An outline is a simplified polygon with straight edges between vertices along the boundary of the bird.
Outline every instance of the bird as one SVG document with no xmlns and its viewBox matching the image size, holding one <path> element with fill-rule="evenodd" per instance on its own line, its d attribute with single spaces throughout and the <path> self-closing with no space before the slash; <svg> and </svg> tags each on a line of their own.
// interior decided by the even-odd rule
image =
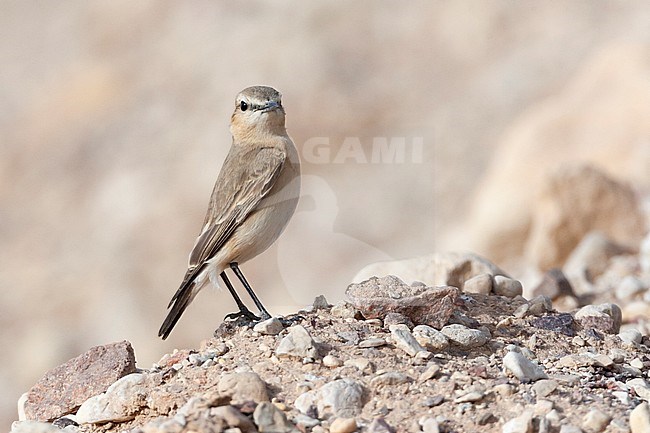
<svg viewBox="0 0 650 433">
<path fill-rule="evenodd" d="M 232 145 L 224 161 L 211 195 L 208 208 L 201 231 L 189 255 L 188 268 L 180 285 L 168 305 L 168 313 L 159 330 L 158 336 L 166 339 L 186 309 L 200 291 L 210 283 L 218 287 L 220 276 L 240 310 L 225 317 L 231 319 L 242 317 L 249 321 L 267 319 L 271 317 L 240 270 L 239 265 L 254 258 L 271 246 L 284 230 L 296 208 L 300 194 L 300 161 L 297 149 L 287 132 L 285 124 L 285 113 L 280 92 L 269 86 L 251 86 L 239 92 L 235 100 L 235 109 L 231 117 L 230 130 L 232 137 Z M 240 281 L 259 311 L 259 317 L 249 310 L 238 295 L 225 272 L 227 268 L 231 269 Z"/>
</svg>

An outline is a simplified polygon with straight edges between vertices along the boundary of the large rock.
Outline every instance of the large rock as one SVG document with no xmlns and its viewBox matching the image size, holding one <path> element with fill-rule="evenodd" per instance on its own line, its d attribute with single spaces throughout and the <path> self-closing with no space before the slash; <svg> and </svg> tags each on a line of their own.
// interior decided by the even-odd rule
<svg viewBox="0 0 650 433">
<path fill-rule="evenodd" d="M 609 238 L 621 243 L 638 246 L 645 233 L 645 218 L 634 190 L 629 186 L 614 179 L 601 170 L 591 165 L 580 164 L 563 166 L 552 174 L 544 185 L 536 203 L 532 218 L 531 231 L 527 246 L 527 255 L 541 270 L 562 266 L 569 255 L 588 232 L 601 231 Z"/>
<path fill-rule="evenodd" d="M 77 412 L 77 422 L 80 424 L 101 424 L 109 422 L 121 422 L 134 419 L 136 415 L 146 404 L 146 398 L 148 394 L 148 390 L 145 385 L 146 375 L 135 373 L 125 376 L 110 386 L 105 393 L 92 397 L 83 403 Z"/>
<path fill-rule="evenodd" d="M 610 263 L 610 259 L 618 255 L 631 253 L 630 249 L 613 241 L 607 237 L 602 232 L 594 231 L 585 235 L 570 254 L 564 265 L 564 272 L 567 278 L 570 282 L 576 294 L 586 294 L 592 292 L 595 280 L 604 273 Z"/>
<path fill-rule="evenodd" d="M 359 284 L 352 284 L 346 289 L 346 294 L 351 303 L 367 318 L 383 318 L 390 313 L 397 313 L 407 317 L 415 324 L 425 324 L 438 329 L 445 325 L 458 306 L 462 305 L 460 298 L 460 290 L 455 287 L 448 286 L 444 287 L 409 286 L 395 276 L 387 276 L 381 278 L 373 277 Z"/>
<path fill-rule="evenodd" d="M 617 334 L 620 330 L 622 319 L 622 311 L 616 304 L 608 303 L 597 305 L 588 305 L 583 307 L 575 313 L 575 318 L 584 329 L 597 329 L 610 334 Z"/>
<path fill-rule="evenodd" d="M 536 209 L 537 192 L 542 188 L 550 172 L 567 161 L 586 161 L 641 185 L 650 182 L 649 160 L 647 138 L 650 134 L 650 104 L 643 104 L 637 95 L 647 95 L 650 91 L 648 49 L 646 44 L 626 44 L 610 44 L 594 51 L 565 85 L 525 109 L 506 129 L 493 150 L 491 162 L 480 179 L 465 220 L 458 222 L 459 230 L 448 230 L 448 238 L 440 240 L 442 246 L 464 245 L 502 264 L 519 259 L 524 251 Z"/>
<path fill-rule="evenodd" d="M 76 411 L 84 401 L 107 390 L 109 386 L 124 376 L 134 372 L 136 367 L 136 363 L 133 348 L 127 340 L 106 345 L 93 347 L 85 353 L 47 372 L 43 378 L 32 387 L 28 393 L 24 408 L 26 418 L 30 420 L 50 421 Z"/>
<path fill-rule="evenodd" d="M 447 285 L 462 288 L 465 281 L 482 274 L 488 274 L 492 276 L 499 275 L 508 276 L 505 272 L 488 260 L 476 254 L 455 252 L 438 253 L 402 260 L 378 262 L 366 266 L 354 277 L 353 282 L 359 283 L 373 277 L 382 277 L 390 275 L 396 276 L 407 283 L 421 282 L 429 286 L 440 286 Z"/>
</svg>

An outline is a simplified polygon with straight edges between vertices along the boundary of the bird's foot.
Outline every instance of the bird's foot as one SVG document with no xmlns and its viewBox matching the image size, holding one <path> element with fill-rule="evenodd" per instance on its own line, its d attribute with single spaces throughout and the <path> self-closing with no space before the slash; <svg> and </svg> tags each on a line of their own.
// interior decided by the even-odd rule
<svg viewBox="0 0 650 433">
<path fill-rule="evenodd" d="M 286 328 L 294 325 L 305 320 L 305 316 L 297 315 L 298 314 L 287 317 L 284 317 L 280 319 L 280 321 L 283 325 Z"/>
<path fill-rule="evenodd" d="M 239 322 L 255 322 L 260 320 L 260 318 L 247 309 L 241 309 L 239 312 L 231 313 L 225 316 L 224 320 L 228 319 L 229 320 L 235 320 Z"/>
</svg>

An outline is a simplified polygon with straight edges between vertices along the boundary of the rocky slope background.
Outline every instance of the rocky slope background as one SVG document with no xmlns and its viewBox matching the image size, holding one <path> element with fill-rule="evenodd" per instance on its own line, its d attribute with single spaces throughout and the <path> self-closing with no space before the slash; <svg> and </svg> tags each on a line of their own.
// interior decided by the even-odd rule
<svg viewBox="0 0 650 433">
<path fill-rule="evenodd" d="M 639 253 L 620 247 L 598 232 L 587 235 L 570 256 L 571 268 L 550 270 L 532 291 L 530 299 L 523 298 L 523 285 L 488 260 L 473 254 L 447 253 L 395 263 L 381 263 L 371 266 L 379 274 L 384 272 L 413 276 L 415 260 L 423 280 L 432 277 L 445 285 L 430 286 L 418 280 L 408 284 L 396 276 L 373 277 L 347 287 L 346 300 L 331 306 L 323 296 L 317 297 L 309 308 L 254 324 L 228 320 L 196 348 L 177 350 L 164 356 L 149 369 L 137 365 L 132 345 L 125 341 L 94 348 L 47 373 L 18 403 L 21 421 L 14 422 L 11 433 L 112 432 L 152 433 L 273 432 L 444 432 L 563 433 L 622 432 L 641 433 L 650 432 L 650 344 L 649 329 L 650 235 L 644 240 Z M 608 302 L 613 293 L 621 306 Z"/>
<path fill-rule="evenodd" d="M 305 173 L 302 206 L 278 244 L 246 266 L 244 270 L 274 314 L 292 315 L 323 293 L 333 305 L 345 299 L 345 290 L 367 263 L 462 250 L 480 253 L 522 282 L 526 300 L 548 271 L 562 267 L 577 296 L 555 298 L 553 307 L 567 312 L 592 303 L 618 303 L 629 322 L 645 314 L 644 283 L 624 255 L 639 253 L 643 233 L 636 208 L 647 206 L 650 183 L 650 114 L 646 96 L 650 93 L 650 9 L 644 0 L 595 4 L 589 0 L 530 2 L 493 1 L 413 2 L 395 9 L 376 2 L 337 3 L 292 1 L 271 5 L 266 2 L 67 1 L 64 8 L 56 2 L 0 1 L 0 282 L 0 346 L 7 348 L 0 367 L 0 430 L 8 431 L 16 415 L 16 400 L 46 372 L 94 346 L 128 339 L 137 353 L 138 367 L 144 369 L 175 348 L 196 348 L 234 307 L 216 291 L 204 291 L 166 343 L 154 338 L 169 299 L 185 270 L 187 254 L 199 229 L 216 173 L 229 145 L 228 123 L 234 95 L 245 86 L 264 82 L 283 91 L 289 130 L 301 151 Z M 600 261 L 581 282 L 572 276 L 570 256 L 588 235 L 591 245 L 610 244 Z M 405 159 L 372 163 L 373 139 L 404 139 Z M 414 268 L 437 258 L 413 260 L 399 277 L 409 284 L 418 279 L 428 285 L 449 284 L 433 274 L 414 274 Z M 363 153 L 339 154 L 347 137 L 358 138 Z M 310 146 L 313 138 L 327 138 L 320 160 Z M 421 159 L 411 159 L 410 147 L 422 138 Z M 630 190 L 638 201 L 630 208 Z"/>
</svg>

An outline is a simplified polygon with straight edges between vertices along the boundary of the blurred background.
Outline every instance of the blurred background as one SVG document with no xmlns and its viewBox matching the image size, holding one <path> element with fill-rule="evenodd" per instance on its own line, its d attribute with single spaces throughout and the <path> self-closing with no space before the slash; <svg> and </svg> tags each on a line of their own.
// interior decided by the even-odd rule
<svg viewBox="0 0 650 433">
<path fill-rule="evenodd" d="M 147 368 L 174 347 L 197 347 L 235 307 L 227 292 L 207 289 L 191 305 L 166 343 L 155 337 L 169 302 L 186 269 L 187 257 L 202 224 L 212 187 L 231 140 L 228 127 L 236 93 L 248 85 L 268 84 L 282 91 L 288 129 L 303 156 L 304 189 L 299 211 L 278 243 L 242 268 L 268 308 L 277 314 L 295 311 L 323 292 L 331 303 L 341 299 L 348 282 L 363 265 L 377 260 L 403 258 L 447 250 L 473 250 L 515 273 L 523 256 L 536 192 L 546 175 L 566 161 L 589 161 L 646 197 L 650 188 L 650 11 L 647 1 L 603 2 L 447 1 L 400 4 L 381 2 L 328 2 L 100 1 L 59 2 L 3 0 L 0 6 L 0 341 L 5 353 L 0 369 L 0 425 L 6 429 L 15 416 L 15 401 L 48 370 L 95 345 L 126 339 L 133 343 L 140 368 Z"/>
</svg>

